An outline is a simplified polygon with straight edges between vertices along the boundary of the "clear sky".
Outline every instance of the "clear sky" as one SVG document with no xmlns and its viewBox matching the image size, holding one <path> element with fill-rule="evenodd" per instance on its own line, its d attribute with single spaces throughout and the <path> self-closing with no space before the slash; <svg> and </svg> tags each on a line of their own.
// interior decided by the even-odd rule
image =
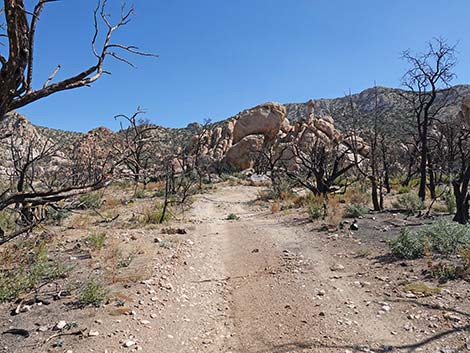
<svg viewBox="0 0 470 353">
<path fill-rule="evenodd" d="M 444 36 L 451 43 L 458 42 L 459 58 L 456 83 L 470 83 L 470 0 L 134 0 L 136 11 L 133 21 L 115 37 L 122 43 L 138 45 L 143 50 L 159 54 L 159 59 L 131 58 L 138 68 L 134 69 L 110 59 L 106 65 L 113 75 L 103 77 L 91 87 L 59 93 L 20 110 L 35 124 L 68 130 L 83 131 L 102 125 L 115 129 L 119 127 L 112 117 L 117 114 L 131 114 L 139 105 L 147 110 L 147 118 L 162 126 L 179 127 L 208 118 L 223 119 L 250 107 L 267 101 L 302 102 L 312 98 L 342 97 L 349 90 L 356 93 L 376 83 L 383 86 L 398 87 L 406 64 L 399 59 L 403 49 L 421 50 L 433 36 Z M 93 63 L 90 47 L 93 26 L 92 15 L 95 0 L 63 0 L 48 5 L 37 30 L 36 63 L 36 85 L 41 85 L 58 63 L 62 65 L 60 79 Z M 107 0 L 116 6 L 120 0 Z"/>
</svg>

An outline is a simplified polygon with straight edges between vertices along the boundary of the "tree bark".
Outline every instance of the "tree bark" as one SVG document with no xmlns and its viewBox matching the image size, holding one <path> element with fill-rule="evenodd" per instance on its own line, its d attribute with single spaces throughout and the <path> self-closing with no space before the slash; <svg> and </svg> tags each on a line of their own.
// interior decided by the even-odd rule
<svg viewBox="0 0 470 353">
<path fill-rule="evenodd" d="M 373 205 L 374 211 L 381 211 L 381 208 L 379 199 L 378 190 L 377 181 L 375 177 L 370 177 L 371 185 L 371 194 Z"/>
<path fill-rule="evenodd" d="M 454 181 L 453 186 L 454 194 L 456 202 L 456 213 L 453 220 L 461 224 L 467 224 L 469 220 L 470 202 L 470 197 L 468 193 L 468 188 L 470 180 L 470 167 L 468 167 L 464 175 L 460 181 Z"/>
</svg>

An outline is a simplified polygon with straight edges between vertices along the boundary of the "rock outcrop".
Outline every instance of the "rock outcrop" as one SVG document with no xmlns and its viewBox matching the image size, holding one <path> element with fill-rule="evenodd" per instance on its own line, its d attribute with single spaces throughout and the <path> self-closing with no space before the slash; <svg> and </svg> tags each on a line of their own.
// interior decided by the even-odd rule
<svg viewBox="0 0 470 353">
<path fill-rule="evenodd" d="M 461 108 L 457 116 L 458 122 L 462 124 L 465 128 L 470 128 L 470 96 L 468 96 L 463 99 L 461 106 Z"/>
<path fill-rule="evenodd" d="M 246 136 L 240 141 L 229 149 L 223 159 L 226 164 L 233 170 L 239 171 L 248 169 L 253 167 L 257 157 L 262 149 L 263 143 L 263 137 L 258 135 L 259 136 Z"/>
<path fill-rule="evenodd" d="M 279 103 L 265 103 L 243 112 L 234 118 L 236 121 L 233 132 L 233 144 L 237 143 L 245 137 L 251 135 L 263 135 L 266 140 L 274 140 L 280 131 L 287 132 L 290 130 L 290 126 L 289 122 L 286 118 L 286 110 L 284 106 Z"/>
</svg>

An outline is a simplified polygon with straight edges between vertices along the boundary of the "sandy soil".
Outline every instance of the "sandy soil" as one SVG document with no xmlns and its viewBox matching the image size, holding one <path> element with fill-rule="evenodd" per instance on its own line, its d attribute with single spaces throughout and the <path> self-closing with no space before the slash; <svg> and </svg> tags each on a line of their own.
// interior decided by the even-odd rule
<svg viewBox="0 0 470 353">
<path fill-rule="evenodd" d="M 150 275 L 140 282 L 116 287 L 126 298 L 127 310 L 118 315 L 115 302 L 98 309 L 74 309 L 64 301 L 34 308 L 30 311 L 14 316 L 7 315 L 11 307 L 3 304 L 0 331 L 10 328 L 22 328 L 35 332 L 28 338 L 10 334 L 0 335 L 0 352 L 107 352 L 134 351 L 170 353 L 201 352 L 247 353 L 316 352 L 470 352 L 470 286 L 464 281 L 450 282 L 440 293 L 425 297 L 403 292 L 403 282 L 428 281 L 423 276 L 421 262 L 394 262 L 387 258 L 387 240 L 397 235 L 401 224 L 414 223 L 400 215 L 382 214 L 358 220 L 359 230 L 353 233 L 347 229 L 337 232 L 323 232 L 295 210 L 273 214 L 266 208 L 254 203 L 260 189 L 246 186 L 222 187 L 214 192 L 199 196 L 184 221 L 177 225 L 188 230 L 188 234 L 161 236 L 159 230 L 135 231 L 146 250 L 136 265 L 151 268 Z M 54 336 L 59 332 L 50 330 L 58 320 L 77 323 L 77 328 L 72 328 L 65 333 L 80 331 L 81 335 Z M 230 213 L 236 214 L 240 220 L 226 220 Z M 62 347 L 51 348 L 60 337 Z M 43 325 L 49 326 L 43 333 L 36 329 Z M 174 245 L 162 248 L 162 240 Z M 125 231 L 126 240 L 134 233 Z M 437 283 L 427 282 L 430 287 Z"/>
</svg>

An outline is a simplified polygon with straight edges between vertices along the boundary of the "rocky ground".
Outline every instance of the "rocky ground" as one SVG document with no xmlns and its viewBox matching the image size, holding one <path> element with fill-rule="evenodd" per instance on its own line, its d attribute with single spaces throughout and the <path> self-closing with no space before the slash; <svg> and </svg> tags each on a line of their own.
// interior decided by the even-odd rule
<svg viewBox="0 0 470 353">
<path fill-rule="evenodd" d="M 93 224 L 96 229 L 106 229 L 109 233 L 105 250 L 91 254 L 79 245 L 79 237 L 89 225 L 85 219 L 82 231 L 77 227 L 57 227 L 53 230 L 57 237 L 56 250 L 78 265 L 73 275 L 77 282 L 98 274 L 108 282 L 112 299 L 105 306 L 80 308 L 75 305 L 76 298 L 66 295 L 53 298 L 58 289 L 49 287 L 35 296 L 47 299 L 22 305 L 4 304 L 0 306 L 0 332 L 16 329 L 26 330 L 0 334 L 0 352 L 119 352 L 123 351 L 162 352 L 238 352 L 243 353 L 280 352 L 470 352 L 470 285 L 463 281 L 452 281 L 441 287 L 424 277 L 425 261 L 394 261 L 389 257 L 387 241 L 397 235 L 403 225 L 415 226 L 417 219 L 407 219 L 402 215 L 390 214 L 370 215 L 358 221 L 359 230 L 323 231 L 295 209 L 273 214 L 264 204 L 256 202 L 260 188 L 244 186 L 225 186 L 199 196 L 181 221 L 172 222 L 171 227 L 184 229 L 187 234 L 162 234 L 162 227 L 130 228 L 111 223 Z M 111 246 L 118 246 L 127 254 L 132 254 L 132 262 L 121 269 L 113 268 L 109 262 Z M 227 220 L 229 214 L 235 214 L 239 219 Z M 420 294 L 422 288 L 428 289 L 425 294 Z"/>
</svg>

